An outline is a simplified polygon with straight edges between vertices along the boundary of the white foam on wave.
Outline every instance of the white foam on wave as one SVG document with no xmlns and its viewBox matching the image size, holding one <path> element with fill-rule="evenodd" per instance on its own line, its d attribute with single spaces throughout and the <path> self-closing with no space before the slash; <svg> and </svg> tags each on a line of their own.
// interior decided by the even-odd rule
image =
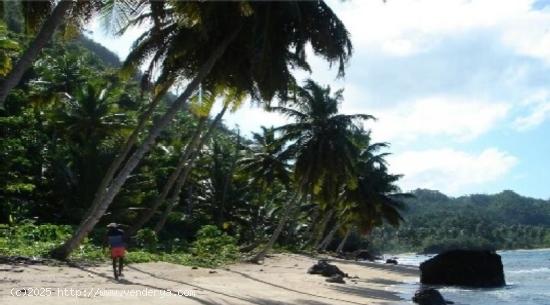
<svg viewBox="0 0 550 305">
<path fill-rule="evenodd" d="M 543 273 L 550 272 L 550 268 L 544 267 L 540 268 L 536 268 L 532 269 L 520 270 L 507 271 L 506 273 L 513 274 L 524 274 L 539 273 Z"/>
</svg>

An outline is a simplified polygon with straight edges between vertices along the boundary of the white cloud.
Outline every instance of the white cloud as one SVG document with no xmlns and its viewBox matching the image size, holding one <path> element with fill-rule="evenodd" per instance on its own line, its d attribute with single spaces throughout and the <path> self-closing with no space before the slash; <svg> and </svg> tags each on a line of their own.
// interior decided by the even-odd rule
<svg viewBox="0 0 550 305">
<path fill-rule="evenodd" d="M 513 125 L 514 128 L 519 131 L 524 131 L 529 130 L 539 125 L 545 121 L 545 120 L 550 119 L 550 91 L 545 89 L 541 89 L 536 91 L 525 99 L 521 104 L 522 107 L 528 109 L 528 113 L 524 115 L 518 117 L 514 120 Z"/>
<path fill-rule="evenodd" d="M 455 34 L 486 29 L 493 30 L 501 40 L 505 44 L 520 54 L 542 59 L 550 65 L 550 10 L 537 10 L 533 9 L 534 0 L 515 0 L 511 1 L 493 0 L 409 0 L 385 1 L 379 0 L 342 2 L 335 0 L 330 4 L 345 23 L 351 32 L 354 43 L 357 49 L 367 48 L 381 51 L 387 55 L 404 56 L 429 50 L 432 46 L 437 45 L 442 38 Z"/>
<path fill-rule="evenodd" d="M 504 1 L 498 0 L 479 0 L 475 1 L 465 0 L 406 0 L 392 1 L 372 0 L 370 1 L 352 1 L 341 3 L 334 0 L 331 4 L 350 30 L 356 47 L 377 47 L 390 54 L 399 55 L 406 55 L 424 50 L 437 41 L 438 37 L 473 29 L 498 27 L 519 15 L 530 13 L 533 0 L 525 0 Z"/>
<path fill-rule="evenodd" d="M 437 189 L 450 194 L 459 194 L 467 189 L 473 189 L 479 191 L 483 185 L 503 178 L 517 164 L 518 159 L 514 156 L 494 148 L 488 148 L 478 154 L 472 154 L 449 148 L 416 151 L 408 151 L 390 156 L 389 161 L 392 172 L 406 175 L 400 181 L 401 186 L 405 191 L 417 188 L 424 188 Z"/>
<path fill-rule="evenodd" d="M 501 38 L 504 44 L 510 47 L 520 54 L 536 58 L 542 59 L 546 64 L 550 64 L 550 11 L 543 10 L 541 11 L 530 11 L 519 14 L 502 25 Z"/>
<path fill-rule="evenodd" d="M 453 97 L 430 97 L 399 104 L 387 109 L 373 110 L 373 114 L 379 119 L 375 122 L 370 124 L 373 130 L 373 135 L 378 139 L 384 141 L 412 141 L 424 136 L 444 136 L 456 141 L 462 142 L 474 139 L 494 128 L 501 120 L 505 118 L 510 108 L 509 104 L 496 102 L 479 101 Z"/>
<path fill-rule="evenodd" d="M 546 120 L 550 118 L 550 101 L 541 103 L 534 107 L 532 111 L 529 115 L 516 118 L 514 124 L 518 130 L 523 131 L 531 129 L 541 124 Z"/>
<path fill-rule="evenodd" d="M 271 127 L 272 126 L 280 126 L 288 123 L 287 119 L 280 114 L 268 112 L 259 107 L 249 106 L 247 104 L 233 113 L 229 113 L 225 115 L 224 122 L 227 126 L 232 127 L 238 126 L 243 132 L 243 136 L 249 136 L 251 132 L 258 132 L 261 126 Z M 220 106 L 216 105 L 212 113 L 218 113 Z"/>
</svg>

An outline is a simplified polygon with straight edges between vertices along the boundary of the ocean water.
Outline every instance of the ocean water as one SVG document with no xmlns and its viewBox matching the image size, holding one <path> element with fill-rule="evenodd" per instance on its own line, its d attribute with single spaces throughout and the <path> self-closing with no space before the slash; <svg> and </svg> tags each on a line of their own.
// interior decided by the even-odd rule
<svg viewBox="0 0 550 305">
<path fill-rule="evenodd" d="M 437 287 L 445 299 L 452 301 L 459 305 L 550 305 L 550 249 L 542 249 L 540 250 L 527 250 L 499 251 L 498 253 L 502 258 L 507 286 L 495 289 L 471 289 L 452 287 Z M 431 256 L 408 254 L 396 255 L 400 264 L 412 265 L 419 266 L 420 263 L 430 258 Z M 406 300 L 411 300 L 414 293 L 421 285 L 417 282 L 411 282 L 396 287 L 402 297 Z M 412 301 L 407 301 L 402 304 L 412 304 Z"/>
</svg>

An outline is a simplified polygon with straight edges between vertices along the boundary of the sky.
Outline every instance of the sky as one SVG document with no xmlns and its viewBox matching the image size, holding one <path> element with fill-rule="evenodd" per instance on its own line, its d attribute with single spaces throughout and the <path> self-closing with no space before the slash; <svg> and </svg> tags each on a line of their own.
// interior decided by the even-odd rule
<svg viewBox="0 0 550 305">
<path fill-rule="evenodd" d="M 550 0 L 347 0 L 326 1 L 349 29 L 355 52 L 347 67 L 345 78 L 337 79 L 335 69 L 329 69 L 328 64 L 310 53 L 308 57 L 314 73 L 296 72 L 297 79 L 311 78 L 322 84 L 344 89 L 344 99 L 340 110 L 345 113 L 364 113 L 373 115 L 378 119 L 364 125 L 371 129 L 375 141 L 391 143 L 389 160 L 391 172 L 405 175 L 398 184 L 405 191 L 420 188 L 436 189 L 453 196 L 475 193 L 496 193 L 506 189 L 523 195 L 546 199 L 550 198 L 550 141 L 548 137 L 550 133 Z M 247 105 L 226 117 L 225 122 L 230 127 L 238 125 L 245 134 L 259 130 L 259 126 L 277 126 L 287 122 L 284 117 Z M 122 37 L 112 38 L 102 30 L 95 20 L 89 27 L 91 37 L 124 58 L 131 48 L 132 42 L 142 30 L 134 29 Z"/>
</svg>

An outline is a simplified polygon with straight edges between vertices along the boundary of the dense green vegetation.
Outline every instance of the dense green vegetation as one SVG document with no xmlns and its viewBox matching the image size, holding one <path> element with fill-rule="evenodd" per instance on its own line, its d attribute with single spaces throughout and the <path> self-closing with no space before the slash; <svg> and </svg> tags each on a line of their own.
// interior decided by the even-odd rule
<svg viewBox="0 0 550 305">
<path fill-rule="evenodd" d="M 215 266 L 245 256 L 258 263 L 272 248 L 313 251 L 344 250 L 369 247 L 383 251 L 435 251 L 455 247 L 524 248 L 549 246 L 549 203 L 506 192 L 493 196 L 480 195 L 452 198 L 428 190 L 403 195 L 397 186 L 400 176 L 389 172 L 386 159 L 389 144 L 372 142 L 370 132 L 362 126 L 372 115 L 339 113 L 343 93 L 311 80 L 295 81 L 294 70 L 310 71 L 305 48 L 337 67 L 337 75 L 342 76 L 353 49 L 346 28 L 323 1 L 293 1 L 273 2 L 251 1 L 101 1 L 56 1 L 1 2 L 0 36 L 0 255 L 23 255 L 95 260 L 105 259 L 103 239 L 107 222 L 118 222 L 126 231 L 130 246 L 129 261 L 163 260 L 201 266 Z M 148 27 L 122 63 L 112 53 L 82 35 L 82 27 L 96 13 L 109 20 L 114 31 L 123 31 L 140 24 Z M 287 125 L 262 127 L 251 136 L 223 125 L 223 116 L 249 102 L 288 117 Z M 60 25 L 56 12 L 66 21 Z"/>
<path fill-rule="evenodd" d="M 92 8 L 79 2 L 73 7 L 63 7 L 69 22 L 45 43 L 29 68 L 15 64 L 38 39 L 28 25 L 44 29 L 60 4 L 27 2 L 22 8 L 13 2 L 0 9 L 13 11 L 0 27 L 2 87 L 19 77 L 13 71 L 24 72 L 7 96 L 0 112 L 0 255 L 33 255 L 78 259 L 102 259 L 105 223 L 118 222 L 127 232 L 130 246 L 129 261 L 162 260 L 204 266 L 216 265 L 236 259 L 243 252 L 259 263 L 272 247 L 324 251 L 339 235 L 347 237 L 354 228 L 369 230 L 384 223 L 399 225 L 403 196 L 395 184 L 400 177 L 387 172 L 385 144 L 372 143 L 369 131 L 363 129 L 362 122 L 373 118 L 365 114 L 345 115 L 338 112 L 343 93 L 309 80 L 299 83 L 293 78 L 292 69 L 309 70 L 305 48 L 311 46 L 315 54 L 336 65 L 341 76 L 352 50 L 347 29 L 323 1 L 256 2 L 238 1 L 229 2 L 145 1 L 116 3 L 120 5 L 138 5 L 120 16 L 119 24 L 131 27 L 136 17 L 151 27 L 136 43 L 127 59 L 120 65 L 110 52 L 76 33 L 94 11 L 105 13 L 112 1 L 90 1 Z M 288 125 L 262 128 L 250 138 L 236 129 L 229 129 L 221 123 L 225 111 L 234 111 L 250 99 L 266 109 L 286 115 L 290 121 Z M 223 109 L 216 114 L 211 113 L 216 103 Z M 176 85 L 185 87 L 174 91 Z"/>
<path fill-rule="evenodd" d="M 407 210 L 403 213 L 406 220 L 399 229 L 384 227 L 375 229 L 371 235 L 373 247 L 382 251 L 405 252 L 438 252 L 451 248 L 525 249 L 535 248 L 550 247 L 550 202 L 521 196 L 511 191 L 506 191 L 493 195 L 472 195 L 453 198 L 436 191 L 424 190 L 416 190 L 413 198 L 406 200 Z"/>
</svg>

